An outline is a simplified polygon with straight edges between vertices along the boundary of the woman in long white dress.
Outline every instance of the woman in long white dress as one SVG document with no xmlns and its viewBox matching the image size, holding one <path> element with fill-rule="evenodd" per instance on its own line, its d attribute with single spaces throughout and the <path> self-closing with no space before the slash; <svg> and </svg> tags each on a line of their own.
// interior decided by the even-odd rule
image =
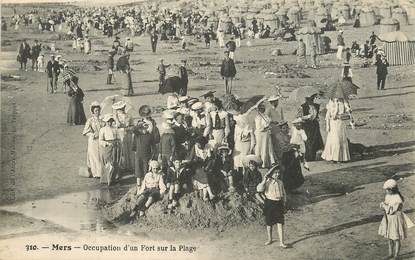
<svg viewBox="0 0 415 260">
<path fill-rule="evenodd" d="M 244 158 L 248 155 L 254 153 L 255 142 L 255 138 L 254 131 L 248 122 L 246 116 L 239 115 L 234 117 L 236 122 L 234 134 L 234 143 L 235 141 L 233 156 L 234 165 L 234 169 L 238 170 L 244 167 L 243 162 Z"/>
<path fill-rule="evenodd" d="M 346 121 L 351 119 L 351 109 L 347 101 L 340 99 L 334 98 L 336 99 L 331 99 L 327 105 L 326 122 L 326 127 L 327 135 L 326 144 L 323 152 L 321 157 L 327 161 L 341 162 L 345 162 L 351 160 L 350 155 L 347 137 L 346 132 Z"/>
<path fill-rule="evenodd" d="M 271 120 L 269 116 L 265 114 L 265 107 L 263 103 L 258 105 L 257 110 L 258 113 L 255 119 L 255 136 L 256 138 L 255 155 L 262 159 L 262 168 L 269 168 L 275 163 L 275 159 L 274 152 L 271 139 L 271 132 L 270 128 Z"/>
<path fill-rule="evenodd" d="M 88 136 L 87 161 L 88 170 L 93 177 L 98 178 L 102 177 L 102 161 L 99 154 L 99 132 L 101 128 L 104 124 L 100 116 L 101 107 L 99 103 L 95 101 L 91 104 L 90 109 L 93 116 L 87 120 L 82 134 L 85 136 Z"/>
</svg>

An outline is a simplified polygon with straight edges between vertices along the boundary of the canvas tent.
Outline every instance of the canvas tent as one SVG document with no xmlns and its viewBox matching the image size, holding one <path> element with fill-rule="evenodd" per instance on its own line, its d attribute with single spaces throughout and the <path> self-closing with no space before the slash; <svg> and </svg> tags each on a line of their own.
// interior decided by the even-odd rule
<svg viewBox="0 0 415 260">
<path fill-rule="evenodd" d="M 401 31 L 397 31 L 393 32 L 390 32 L 378 35 L 380 41 L 384 43 L 383 48 L 388 61 L 390 65 L 406 65 L 415 64 L 415 37 Z"/>
</svg>

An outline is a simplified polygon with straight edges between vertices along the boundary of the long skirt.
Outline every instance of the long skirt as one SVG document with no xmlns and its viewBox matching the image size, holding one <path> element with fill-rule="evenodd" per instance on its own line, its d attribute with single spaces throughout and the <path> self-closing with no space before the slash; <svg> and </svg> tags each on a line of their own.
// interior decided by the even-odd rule
<svg viewBox="0 0 415 260">
<path fill-rule="evenodd" d="M 344 46 L 337 46 L 337 50 L 336 57 L 338 60 L 342 60 L 342 55 Z"/>
<path fill-rule="evenodd" d="M 307 136 L 307 140 L 305 143 L 305 160 L 308 161 L 315 161 L 316 159 L 316 155 L 317 151 L 322 150 L 324 147 L 322 136 L 321 137 L 319 122 L 315 120 L 312 121 L 304 124 L 304 130 Z"/>
<path fill-rule="evenodd" d="M 121 139 L 121 154 L 120 169 L 123 171 L 129 171 L 133 169 L 134 162 L 134 158 L 132 149 L 133 137 L 131 132 L 128 132 L 123 129 L 120 131 L 124 132 L 119 136 L 123 136 L 119 139 Z"/>
<path fill-rule="evenodd" d="M 270 168 L 273 163 L 274 165 L 275 161 L 274 151 L 273 149 L 271 139 L 271 135 L 269 131 L 264 132 L 260 131 L 255 131 L 256 141 L 255 151 L 255 155 L 262 159 L 262 168 Z"/>
<path fill-rule="evenodd" d="M 119 164 L 121 157 L 121 146 L 119 140 L 114 140 L 116 141 L 113 141 L 111 146 L 107 146 L 107 147 L 100 146 L 100 152 L 101 158 L 103 165 L 103 172 L 101 178 L 101 183 L 106 183 L 110 186 L 112 184 L 119 171 Z"/>
<path fill-rule="evenodd" d="M 346 129 L 345 124 L 343 120 L 330 120 L 330 130 L 328 133 L 324 150 L 321 157 L 327 161 L 337 161 L 344 162 L 350 160 L 350 156 L 348 143 L 346 133 Z"/>
<path fill-rule="evenodd" d="M 71 125 L 75 124 L 76 125 L 84 125 L 86 122 L 86 118 L 82 102 L 81 101 L 80 102 L 78 97 L 75 96 L 70 98 L 70 100 L 67 115 L 67 123 Z"/>
<path fill-rule="evenodd" d="M 251 147 L 251 141 L 243 142 L 239 140 L 236 140 L 235 143 L 233 155 L 234 167 L 234 169 L 236 169 L 244 167 L 243 162 L 244 157 L 249 154 Z"/>
<path fill-rule="evenodd" d="M 123 73 L 123 78 L 124 92 L 123 94 L 127 96 L 135 94 L 133 89 L 131 73 L 129 72 L 127 73 Z"/>
<path fill-rule="evenodd" d="M 296 158 L 294 150 L 290 150 L 288 151 L 283 153 L 281 163 L 283 167 L 282 174 L 282 179 L 284 186 L 287 191 L 293 190 L 298 188 L 303 184 L 305 180 L 303 175 L 299 158 Z"/>
<path fill-rule="evenodd" d="M 264 207 L 264 211 L 263 211 L 265 218 L 265 222 L 267 226 L 271 226 L 277 224 L 284 224 L 285 221 L 284 216 L 284 207 L 283 202 L 282 200 L 278 201 L 271 200 L 267 199 L 265 199 Z"/>
<path fill-rule="evenodd" d="M 283 154 L 287 149 L 287 147 L 289 143 L 289 136 L 282 133 L 281 128 L 277 125 L 272 123 L 271 128 L 271 140 L 275 158 L 279 163 L 280 161 L 281 163 Z"/>
<path fill-rule="evenodd" d="M 146 155 L 138 154 L 136 151 L 135 156 L 135 166 L 134 171 L 136 178 L 144 178 L 145 174 L 148 172 L 149 168 L 149 162 L 151 158 L 151 155 Z"/>
<path fill-rule="evenodd" d="M 402 240 L 406 238 L 407 237 L 408 229 L 414 226 L 414 224 L 409 218 L 406 214 L 399 210 L 395 214 L 391 215 L 384 215 L 378 230 L 378 234 L 388 239 L 395 240 Z"/>
<path fill-rule="evenodd" d="M 101 177 L 102 175 L 103 166 L 101 158 L 99 153 L 100 149 L 99 143 L 98 139 L 93 139 L 92 135 L 88 138 L 87 159 L 87 166 L 90 170 L 92 174 L 93 177 Z"/>
</svg>

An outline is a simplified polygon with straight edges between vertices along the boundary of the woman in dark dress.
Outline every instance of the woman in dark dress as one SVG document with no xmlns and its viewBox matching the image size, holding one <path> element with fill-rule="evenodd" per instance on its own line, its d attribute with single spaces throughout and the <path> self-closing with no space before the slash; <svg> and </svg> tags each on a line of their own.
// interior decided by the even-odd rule
<svg viewBox="0 0 415 260">
<path fill-rule="evenodd" d="M 68 110 L 67 115 L 67 123 L 70 125 L 84 125 L 86 122 L 86 117 L 84 112 L 83 103 L 84 94 L 82 90 L 78 85 L 78 81 L 77 79 L 73 79 L 70 83 L 70 87 L 68 92 L 68 96 L 70 97 Z"/>
<path fill-rule="evenodd" d="M 305 98 L 305 103 L 301 105 L 297 117 L 300 117 L 303 121 L 303 127 L 305 132 L 307 136 L 307 140 L 305 143 L 305 161 L 316 161 L 316 155 L 317 151 L 324 149 L 323 141 L 320 130 L 319 121 L 319 108 L 320 108 L 318 104 L 314 103 L 314 99 L 318 95 L 316 94 Z"/>
</svg>

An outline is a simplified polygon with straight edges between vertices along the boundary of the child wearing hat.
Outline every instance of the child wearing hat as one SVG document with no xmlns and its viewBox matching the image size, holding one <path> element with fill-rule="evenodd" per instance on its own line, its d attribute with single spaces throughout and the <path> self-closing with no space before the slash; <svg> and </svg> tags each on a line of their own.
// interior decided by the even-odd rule
<svg viewBox="0 0 415 260">
<path fill-rule="evenodd" d="M 144 207 L 140 208 L 140 216 L 144 215 L 144 211 L 149 208 L 151 204 L 161 199 L 166 190 L 166 188 L 160 168 L 159 162 L 153 160 L 149 162 L 149 172 L 145 176 L 142 184 L 140 188 L 137 193 L 138 195 L 142 195 L 147 199 L 145 203 Z"/>
<path fill-rule="evenodd" d="M 284 232 L 283 228 L 285 220 L 284 217 L 285 204 L 287 199 L 283 183 L 280 178 L 281 177 L 278 165 L 274 165 L 267 173 L 262 181 L 257 187 L 257 191 L 263 196 L 264 212 L 267 234 L 268 239 L 264 245 L 269 245 L 273 242 L 272 235 L 272 229 L 273 225 L 277 224 L 277 230 L 280 241 L 280 247 L 287 248 L 287 245 L 284 244 Z"/>
<path fill-rule="evenodd" d="M 225 144 L 218 147 L 218 152 L 215 161 L 215 172 L 222 174 L 221 178 L 217 178 L 220 180 L 225 180 L 220 182 L 221 185 L 223 190 L 227 190 L 230 192 L 234 192 L 235 190 L 233 176 L 233 167 L 232 156 L 231 158 L 232 151 L 227 144 Z"/>
<path fill-rule="evenodd" d="M 243 184 L 245 193 L 249 196 L 253 197 L 261 202 L 263 200 L 260 196 L 260 195 L 257 191 L 257 187 L 262 180 L 262 176 L 258 168 L 258 166 L 262 163 L 260 158 L 254 155 L 249 155 L 245 157 L 244 162 L 245 166 L 243 169 Z"/>
<path fill-rule="evenodd" d="M 403 206 L 404 198 L 400 192 L 397 185 L 397 181 L 393 179 L 389 179 L 384 183 L 383 188 L 386 193 L 384 201 L 380 203 L 380 208 L 383 209 L 384 216 L 379 227 L 378 234 L 388 239 L 389 254 L 389 258 L 393 257 L 395 259 L 398 257 L 401 245 L 401 240 L 404 240 L 407 236 L 408 228 L 414 227 L 414 224 L 404 212 L 403 214 Z"/>
<path fill-rule="evenodd" d="M 293 146 L 295 150 L 296 155 L 297 159 L 298 157 L 302 163 L 304 168 L 309 171 L 309 167 L 306 161 L 304 156 L 305 152 L 305 143 L 307 140 L 307 136 L 303 128 L 303 122 L 301 118 L 297 118 L 291 123 L 293 124 L 290 142 Z"/>
</svg>

